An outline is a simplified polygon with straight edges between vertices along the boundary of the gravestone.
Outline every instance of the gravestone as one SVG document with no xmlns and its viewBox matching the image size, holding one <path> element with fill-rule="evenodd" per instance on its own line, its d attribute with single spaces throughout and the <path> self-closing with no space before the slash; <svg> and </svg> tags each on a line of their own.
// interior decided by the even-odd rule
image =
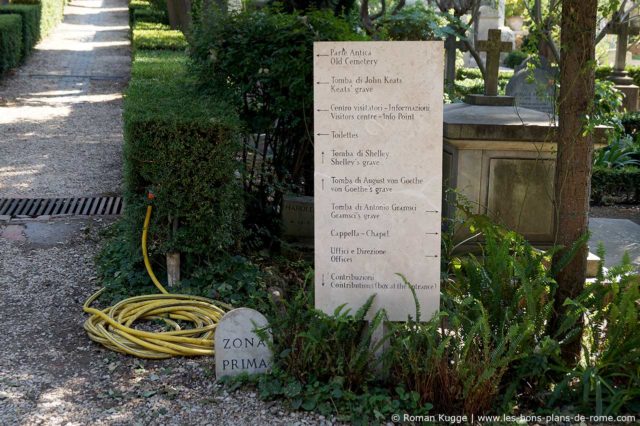
<svg viewBox="0 0 640 426">
<path fill-rule="evenodd" d="M 309 240 L 313 238 L 314 232 L 314 210 L 313 197 L 309 196 L 305 196 L 285 195 L 283 198 L 282 209 L 283 235 L 290 239 L 300 241 Z"/>
<path fill-rule="evenodd" d="M 218 379 L 225 376 L 234 376 L 242 373 L 255 374 L 267 372 L 272 364 L 272 353 L 267 342 L 263 341 L 254 331 L 266 327 L 268 323 L 265 317 L 257 311 L 247 308 L 238 308 L 226 313 L 217 325 L 215 333 L 215 353 L 216 375 Z"/>
<path fill-rule="evenodd" d="M 551 66 L 548 60 L 544 57 L 538 58 L 529 58 L 522 63 L 515 71 L 513 76 L 508 83 L 506 87 L 506 94 L 515 98 L 516 106 L 530 109 L 546 113 L 552 115 L 556 114 L 555 102 L 556 98 L 556 83 L 558 76 L 558 69 Z M 533 69 L 530 68 L 529 64 L 533 64 Z"/>
<path fill-rule="evenodd" d="M 315 170 L 315 303 L 318 308 L 330 314 L 343 303 L 354 312 L 372 295 L 376 295 L 369 317 L 381 308 L 386 309 L 390 321 L 404 321 L 415 312 L 415 304 L 410 289 L 396 273 L 402 273 L 414 287 L 426 321 L 439 307 L 442 171 L 443 43 L 431 42 L 319 42 L 314 44 Z"/>
</svg>

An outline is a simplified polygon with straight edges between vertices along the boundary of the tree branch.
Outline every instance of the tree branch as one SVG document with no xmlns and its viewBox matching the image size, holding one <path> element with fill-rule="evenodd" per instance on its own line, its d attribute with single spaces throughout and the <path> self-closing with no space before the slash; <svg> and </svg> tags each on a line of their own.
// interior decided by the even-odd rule
<svg viewBox="0 0 640 426">
<path fill-rule="evenodd" d="M 398 2 L 391 13 L 391 15 L 395 15 L 405 6 L 406 2 L 406 0 L 399 0 Z"/>
<path fill-rule="evenodd" d="M 484 64 L 478 52 L 472 45 L 469 41 L 467 38 L 463 39 L 462 40 L 465 46 L 476 62 L 480 71 L 484 81 L 486 82 L 486 69 Z"/>
<path fill-rule="evenodd" d="M 369 0 L 361 0 L 360 15 L 361 21 L 366 32 L 370 34 L 374 32 L 374 27 L 368 11 L 369 5 Z"/>
</svg>

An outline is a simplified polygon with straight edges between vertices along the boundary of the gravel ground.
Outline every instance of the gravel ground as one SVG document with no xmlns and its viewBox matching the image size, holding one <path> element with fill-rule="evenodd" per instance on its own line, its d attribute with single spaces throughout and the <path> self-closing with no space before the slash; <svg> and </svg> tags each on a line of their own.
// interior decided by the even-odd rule
<svg viewBox="0 0 640 426">
<path fill-rule="evenodd" d="M 0 83 L 0 197 L 50 197 L 106 195 L 119 192 L 121 179 L 122 113 L 122 91 L 127 82 L 130 64 L 130 50 L 128 36 L 127 0 L 74 0 L 65 8 L 65 20 L 48 38 L 39 44 L 24 66 Z"/>
<path fill-rule="evenodd" d="M 0 345 L 0 424 L 93 425 L 109 424 L 200 425 L 288 425 L 331 424 L 329 420 L 314 414 L 287 411 L 279 402 L 262 402 L 251 389 L 228 393 L 215 382 L 213 358 L 181 358 L 159 361 L 143 360 L 111 352 L 90 341 L 81 326 L 85 318 L 81 304 L 97 288 L 94 259 L 100 243 L 99 231 L 106 225 L 101 219 L 59 219 L 48 222 L 29 222 L 0 226 L 0 331 L 3 341 Z"/>
<path fill-rule="evenodd" d="M 81 326 L 85 318 L 82 308 L 83 301 L 97 289 L 94 259 L 100 244 L 99 231 L 107 224 L 103 219 L 76 219 L 21 222 L 0 222 L 0 416 L 0 425 L 148 425 L 285 425 L 328 424 L 332 422 L 313 414 L 291 413 L 279 403 L 261 402 L 250 389 L 228 393 L 215 382 L 213 358 L 209 357 L 148 361 L 113 353 L 90 341 Z M 120 193 L 122 132 L 121 110 L 122 94 L 129 74 L 130 56 L 126 0 L 72 0 L 65 10 L 65 20 L 49 38 L 40 44 L 24 66 L 0 83 L 0 197 L 52 197 L 108 195 Z"/>
</svg>

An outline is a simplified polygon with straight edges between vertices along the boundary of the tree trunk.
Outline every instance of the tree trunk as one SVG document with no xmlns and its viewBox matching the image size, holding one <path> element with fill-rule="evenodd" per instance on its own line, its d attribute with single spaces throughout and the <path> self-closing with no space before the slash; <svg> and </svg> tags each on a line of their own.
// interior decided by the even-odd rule
<svg viewBox="0 0 640 426">
<path fill-rule="evenodd" d="M 583 119 L 591 112 L 594 94 L 594 67 L 596 16 L 597 0 L 564 0 L 562 6 L 561 37 L 561 63 L 559 113 L 559 135 L 555 182 L 555 201 L 557 209 L 556 226 L 556 242 L 565 248 L 553 259 L 557 266 L 560 259 L 571 247 L 577 241 L 588 232 L 588 218 L 593 147 L 593 138 L 591 134 L 583 135 L 584 123 Z M 587 246 L 583 244 L 570 262 L 557 276 L 558 287 L 551 330 L 557 330 L 565 311 L 563 304 L 566 298 L 575 298 L 583 289 L 586 277 Z M 581 339 L 578 335 L 574 340 L 563 348 L 563 358 L 570 363 L 576 361 L 581 349 Z"/>
</svg>

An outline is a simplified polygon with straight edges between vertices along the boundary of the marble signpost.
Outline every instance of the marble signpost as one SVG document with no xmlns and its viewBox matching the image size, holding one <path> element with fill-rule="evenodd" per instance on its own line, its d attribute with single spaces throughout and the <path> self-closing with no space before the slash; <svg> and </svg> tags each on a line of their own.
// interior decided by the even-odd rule
<svg viewBox="0 0 640 426">
<path fill-rule="evenodd" d="M 416 311 L 410 290 L 396 273 L 402 273 L 416 289 L 424 319 L 428 319 L 439 307 L 441 207 L 442 192 L 443 42 L 319 42 L 314 44 L 315 170 L 315 306 L 330 314 L 343 303 L 355 311 L 373 294 L 377 294 L 370 314 L 381 308 L 386 309 L 390 321 L 404 321 Z"/>
</svg>

